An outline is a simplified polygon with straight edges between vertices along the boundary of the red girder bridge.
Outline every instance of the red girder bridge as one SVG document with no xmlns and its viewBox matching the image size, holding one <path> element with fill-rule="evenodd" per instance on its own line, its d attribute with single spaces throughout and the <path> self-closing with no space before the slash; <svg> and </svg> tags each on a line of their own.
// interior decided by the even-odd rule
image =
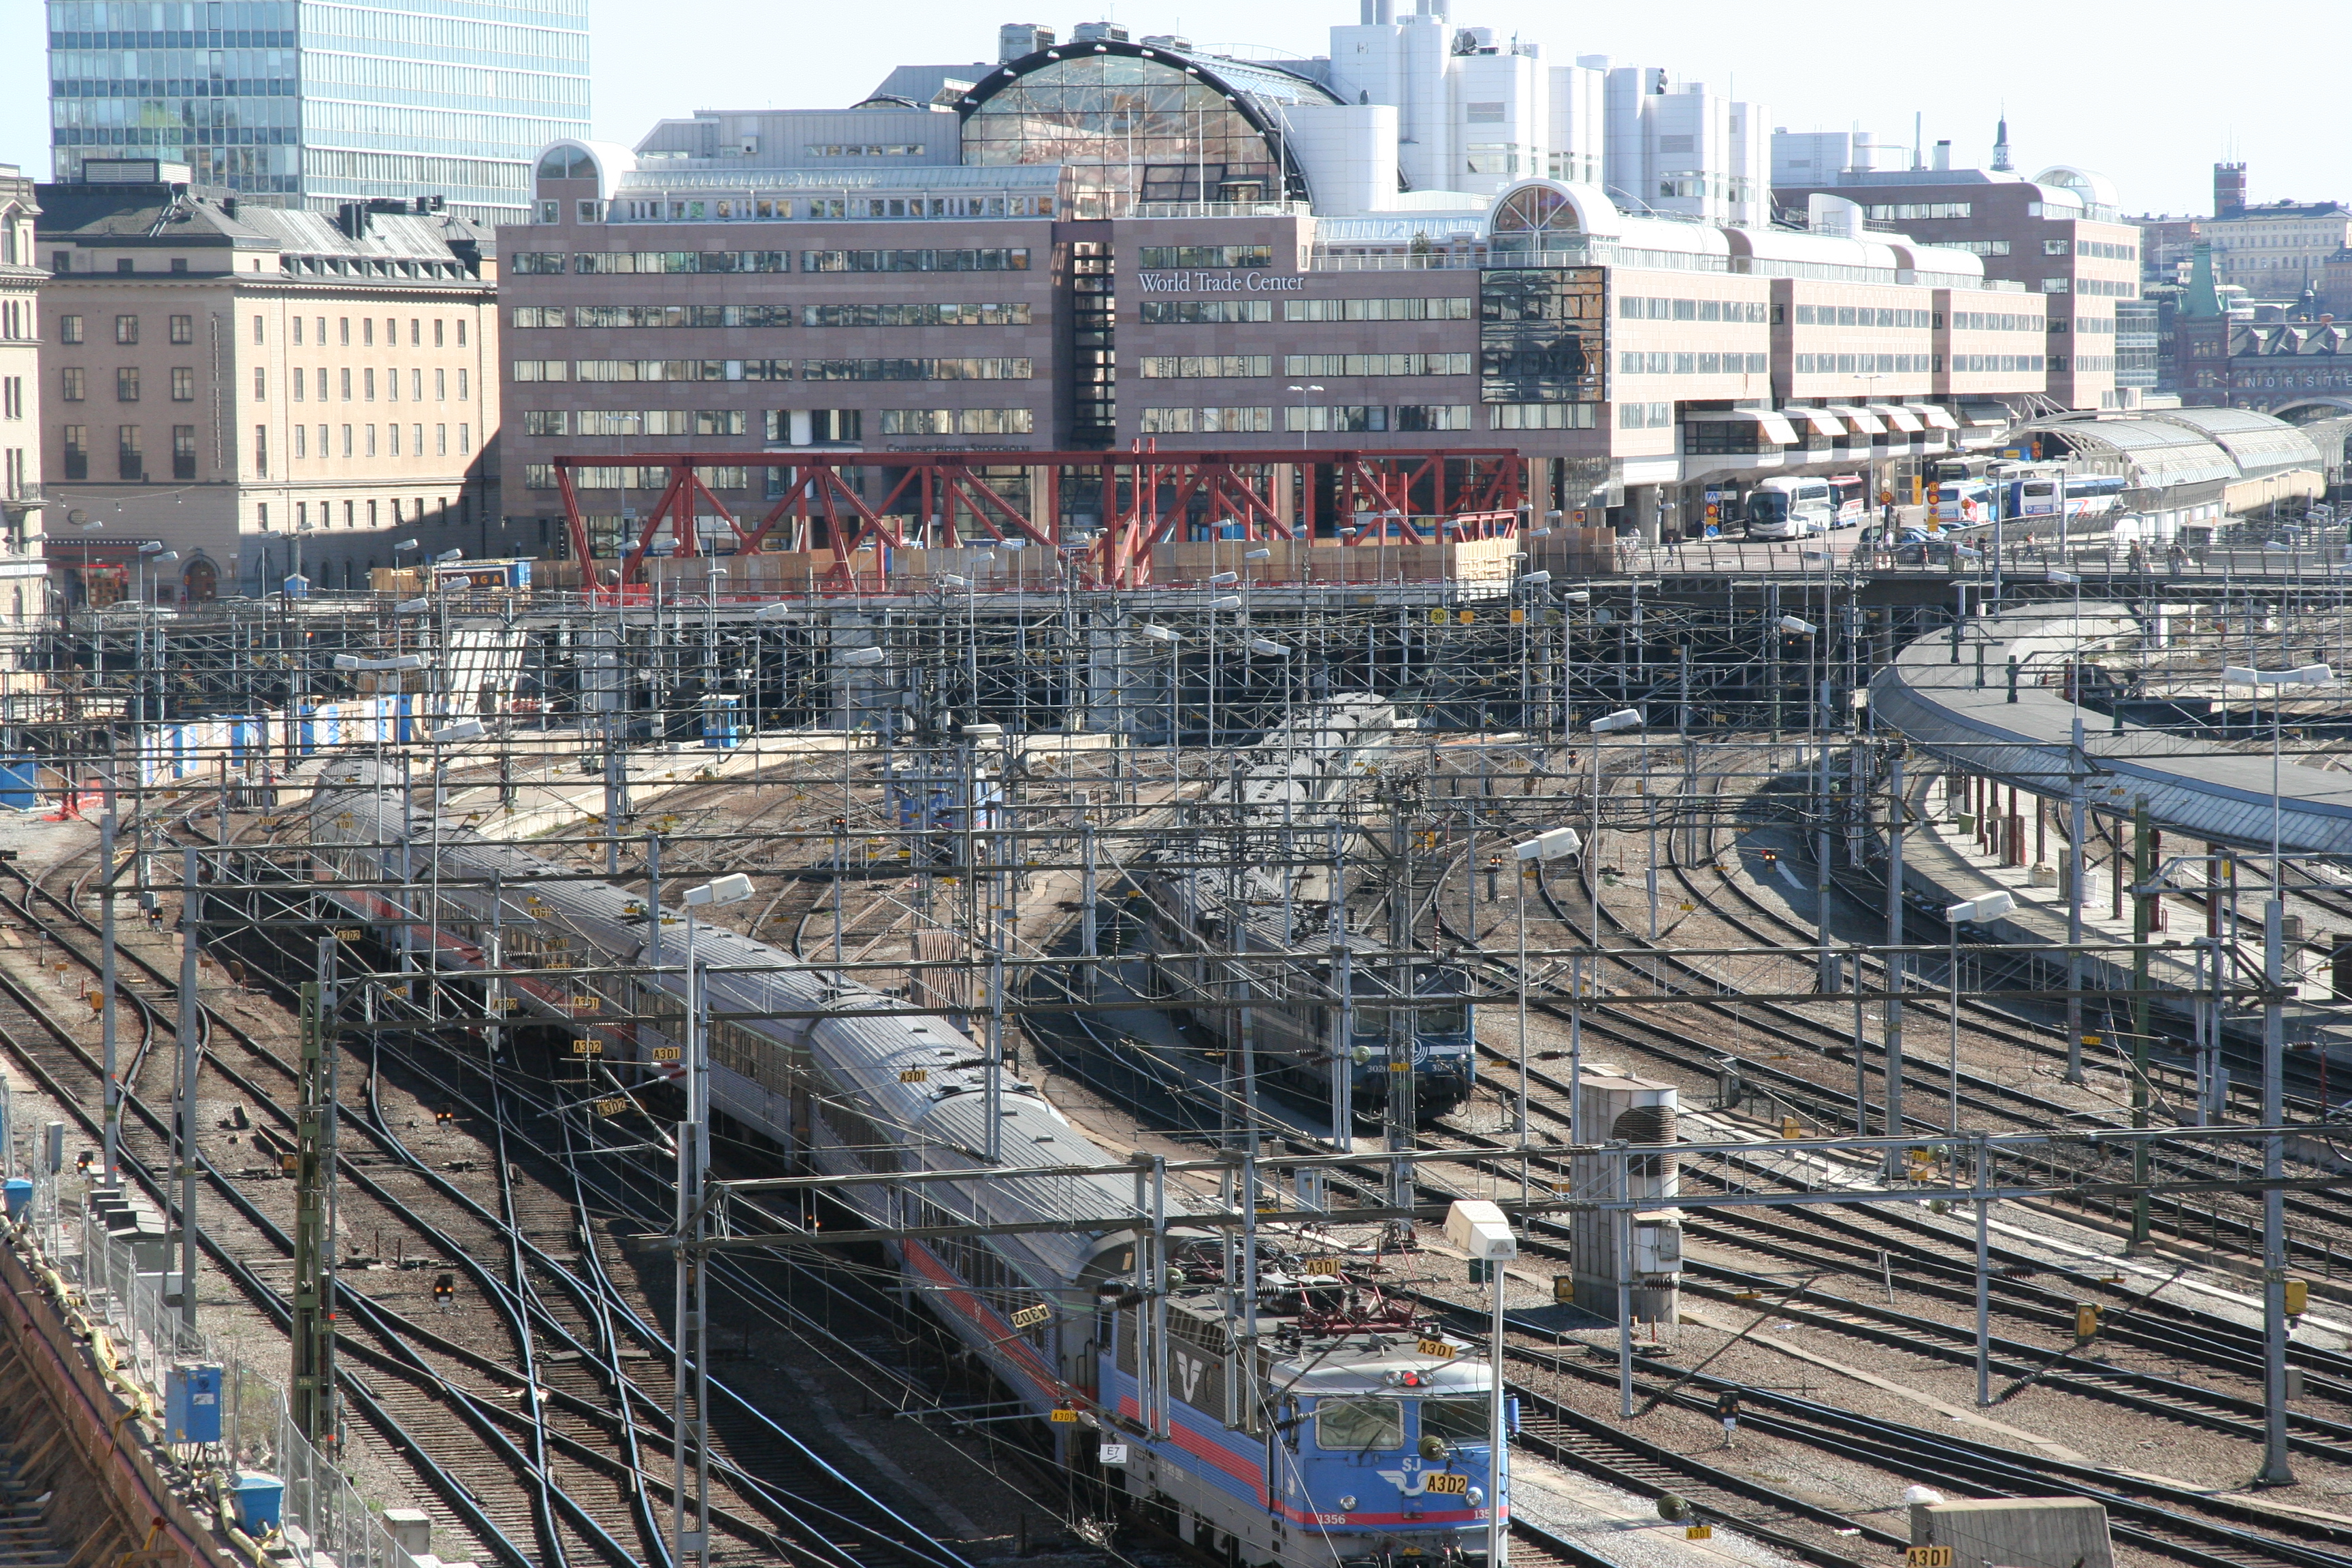
<svg viewBox="0 0 2352 1568">
<path fill-rule="evenodd" d="M 554 458 L 553 469 L 583 588 L 635 585 L 657 539 L 667 538 L 673 555 L 828 550 L 836 557 L 818 583 L 840 590 L 855 585 L 847 557 L 872 544 L 904 549 L 1021 541 L 1061 552 L 1084 586 L 1130 589 L 1150 584 L 1152 544 L 1182 539 L 1189 525 L 1229 523 L 1246 541 L 1330 538 L 1349 545 L 1481 538 L 1513 532 L 1526 498 L 1527 460 L 1514 448 L 1409 450 L 1307 448 L 1169 451 L 774 452 L 711 451 Z M 573 473 L 615 464 L 667 469 L 667 478 L 654 506 L 635 521 L 616 574 L 597 568 Z M 696 472 L 712 467 L 784 471 L 768 489 L 779 499 L 757 520 L 734 515 Z M 1061 538 L 1063 489 L 1075 483 L 1096 489 L 1103 527 L 1079 542 Z M 848 471 L 880 471 L 886 482 L 879 500 L 869 502 Z M 1003 487 L 1005 468 L 1026 469 L 1025 487 Z M 1025 506 L 1004 495 L 1003 488 L 1027 489 Z"/>
</svg>

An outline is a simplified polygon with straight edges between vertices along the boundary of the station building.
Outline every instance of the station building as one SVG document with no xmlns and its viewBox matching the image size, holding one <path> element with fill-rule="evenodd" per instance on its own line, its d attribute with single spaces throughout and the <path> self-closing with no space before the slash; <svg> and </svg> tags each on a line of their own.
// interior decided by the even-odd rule
<svg viewBox="0 0 2352 1568">
<path fill-rule="evenodd" d="M 1412 60 L 1544 79 L 1437 13 L 1390 20 L 1369 5 L 1363 23 L 1334 30 L 1334 58 L 1273 66 L 1097 26 L 1065 45 L 1025 28 L 995 64 L 901 68 L 871 98 L 839 111 L 702 113 L 661 124 L 635 147 L 559 141 L 540 159 L 533 224 L 501 228 L 509 532 L 558 551 L 562 531 L 552 458 L 610 457 L 577 478 L 595 554 L 613 551 L 667 475 L 633 454 L 710 453 L 703 479 L 738 517 L 768 505 L 766 472 L 727 465 L 726 454 L 823 447 L 871 455 L 877 486 L 893 453 L 1001 451 L 1009 474 L 1031 453 L 1135 447 L 1281 455 L 1307 445 L 1435 452 L 1511 447 L 1528 459 L 1531 493 L 1549 508 L 1648 532 L 1697 531 L 1706 500 L 1774 473 L 1857 471 L 1905 496 L 1918 460 L 1995 437 L 2050 389 L 2047 295 L 1990 271 L 1981 254 L 1871 228 L 1862 206 L 1824 194 L 1798 227 L 1662 215 L 1587 180 L 1549 178 L 1543 115 L 1528 114 L 1531 172 L 1489 178 L 1467 147 L 1447 164 L 1400 167 L 1400 117 L 1454 100 L 1413 89 Z M 1345 74 L 1341 48 L 1394 34 L 1398 104 Z"/>
</svg>

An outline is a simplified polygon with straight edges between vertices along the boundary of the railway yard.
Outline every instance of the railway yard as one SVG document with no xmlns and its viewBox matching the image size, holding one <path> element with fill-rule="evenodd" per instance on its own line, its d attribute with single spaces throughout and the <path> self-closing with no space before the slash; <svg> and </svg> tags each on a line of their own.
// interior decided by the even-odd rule
<svg viewBox="0 0 2352 1568">
<path fill-rule="evenodd" d="M 1060 594 L 853 599 L 443 602 L 423 618 L 353 595 L 181 617 L 69 624 L 84 711 L 25 723 L 59 788 L 0 823 L 0 996 L 13 1291 L 47 1296 L 129 1410 L 163 1409 L 193 1365 L 221 1378 L 209 1435 L 149 1445 L 150 1534 L 101 1523 L 103 1479 L 58 1479 L 46 1416 L 0 1417 L 0 1487 L 91 1499 L 79 1526 L 36 1510 L 55 1559 L 209 1529 L 252 1562 L 969 1568 L 981 1563 L 1380 1564 L 1685 1565 L 2352 1568 L 2352 820 L 2339 584 L 2011 580 L 1957 619 L 1948 580 L 1534 581 L 1474 604 L 1433 589 Z M 2097 1551 L 1953 1557 L 1938 1505 L 2070 1498 L 2104 1511 Z M 278 1486 L 274 1522 L 230 1504 Z"/>
</svg>

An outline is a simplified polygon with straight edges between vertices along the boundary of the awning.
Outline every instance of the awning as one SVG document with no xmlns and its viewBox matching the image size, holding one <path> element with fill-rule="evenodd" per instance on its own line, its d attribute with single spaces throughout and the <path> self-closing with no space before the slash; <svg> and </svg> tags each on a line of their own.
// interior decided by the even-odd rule
<svg viewBox="0 0 2352 1568">
<path fill-rule="evenodd" d="M 1797 407 L 1782 410 L 1785 416 L 1793 419 L 1801 419 L 1811 426 L 1815 433 L 1833 437 L 1841 436 L 1844 433 L 1844 425 L 1825 408 Z"/>
<path fill-rule="evenodd" d="M 1688 411 L 1683 416 L 1686 423 L 1722 423 L 1753 424 L 1766 439 L 1783 446 L 1795 445 L 1800 439 L 1798 433 L 1781 414 L 1767 410 L 1735 409 Z"/>
<path fill-rule="evenodd" d="M 1896 431 L 1907 433 L 1917 433 L 1923 429 L 1922 423 L 1913 411 L 1895 405 L 1869 405 L 1869 411 L 1878 416 Z"/>
<path fill-rule="evenodd" d="M 1852 405 L 1831 405 L 1829 411 L 1845 420 L 1854 434 L 1876 436 L 1886 433 L 1886 427 L 1875 416 L 1866 409 Z"/>
<path fill-rule="evenodd" d="M 1959 414 L 1964 425 L 1974 426 L 1990 426 L 2004 428 L 2013 421 L 2011 412 L 2005 405 L 1995 403 L 1961 404 Z"/>
<path fill-rule="evenodd" d="M 1911 411 L 1923 419 L 1927 429 L 1954 430 L 1958 428 L 1958 423 L 1948 410 L 1937 404 L 1911 405 Z"/>
</svg>

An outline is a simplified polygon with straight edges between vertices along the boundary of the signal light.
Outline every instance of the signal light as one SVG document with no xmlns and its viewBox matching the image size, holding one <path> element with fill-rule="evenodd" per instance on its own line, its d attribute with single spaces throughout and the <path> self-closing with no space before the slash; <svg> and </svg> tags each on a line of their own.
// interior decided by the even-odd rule
<svg viewBox="0 0 2352 1568">
<path fill-rule="evenodd" d="M 455 1281 L 453 1273 L 445 1272 L 436 1276 L 431 1291 L 437 1305 L 451 1305 L 454 1300 Z"/>
<path fill-rule="evenodd" d="M 454 1106 L 444 1104 L 436 1110 L 436 1123 L 446 1125 L 454 1122 Z"/>
</svg>

